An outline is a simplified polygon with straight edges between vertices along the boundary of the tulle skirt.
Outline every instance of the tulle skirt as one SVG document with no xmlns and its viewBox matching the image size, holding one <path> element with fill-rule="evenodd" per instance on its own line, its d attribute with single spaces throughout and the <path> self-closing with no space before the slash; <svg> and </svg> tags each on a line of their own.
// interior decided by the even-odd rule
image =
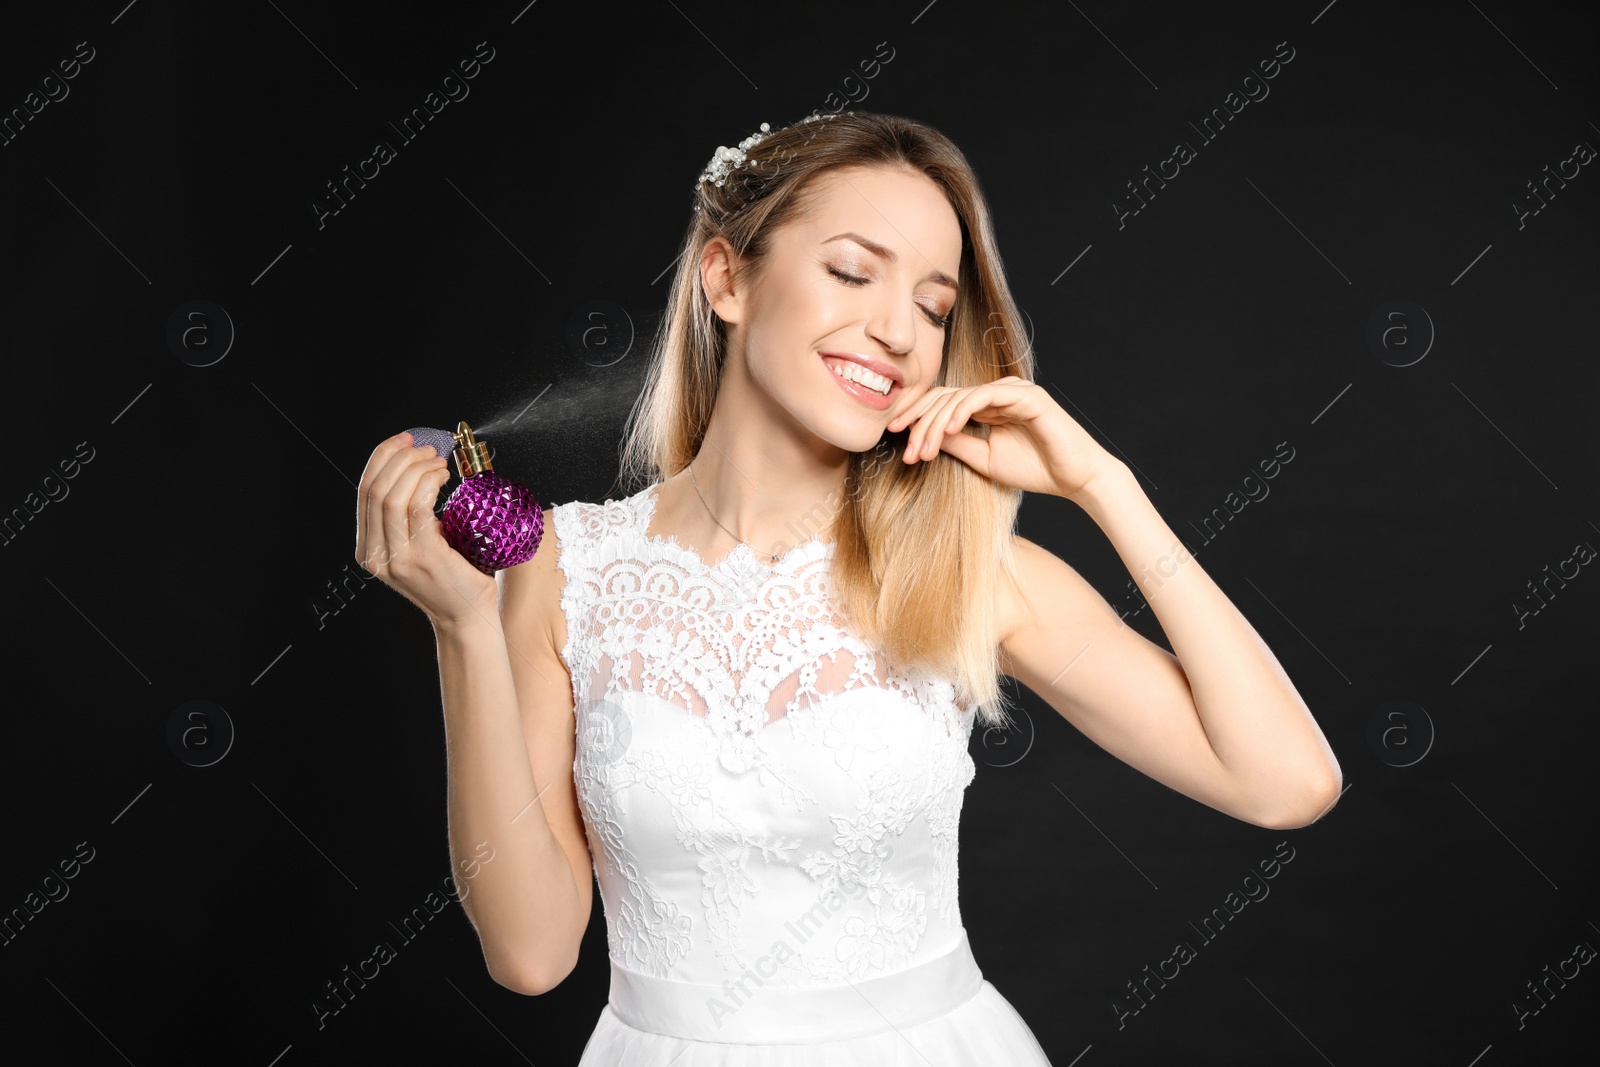
<svg viewBox="0 0 1600 1067">
<path fill-rule="evenodd" d="M 610 996 L 579 1062 L 579 1067 L 923 1067 L 1050 1067 L 1048 1060 L 1025 1021 L 991 983 L 982 977 L 964 934 L 954 951 L 902 971 L 841 986 L 802 990 L 698 985 L 661 979 L 612 965 Z"/>
</svg>

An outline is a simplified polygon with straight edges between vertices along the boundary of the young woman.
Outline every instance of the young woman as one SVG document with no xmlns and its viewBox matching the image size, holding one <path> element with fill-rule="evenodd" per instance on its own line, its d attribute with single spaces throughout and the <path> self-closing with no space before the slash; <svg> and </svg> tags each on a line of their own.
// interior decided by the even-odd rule
<svg viewBox="0 0 1600 1067">
<path fill-rule="evenodd" d="M 1161 782 L 1234 817 L 1266 827 L 1302 827 L 1338 798 L 1341 771 L 1319 728 L 1271 652 L 1165 524 L 1131 475 L 1037 385 L 976 177 L 958 148 L 930 126 L 890 115 L 849 112 L 814 117 L 719 151 L 702 178 L 648 379 L 627 431 L 624 473 L 645 487 L 621 498 L 552 507 L 537 556 L 488 579 L 442 542 L 432 508 L 448 470 L 404 433 L 377 446 L 361 482 L 357 559 L 427 612 L 437 635 L 447 733 L 450 848 L 470 878 L 465 900 L 493 978 L 528 995 L 546 992 L 571 972 L 590 916 L 591 869 L 602 890 L 612 985 L 580 1064 L 654 1067 L 1047 1064 L 1027 1025 L 975 965 L 957 905 L 957 835 L 973 722 L 1006 723 L 997 675 L 1016 677 L 1107 751 Z M 1176 657 L 1136 634 L 1068 564 L 1011 531 L 1023 492 L 1054 494 L 1082 505 L 1109 537 L 1162 624 Z"/>
</svg>

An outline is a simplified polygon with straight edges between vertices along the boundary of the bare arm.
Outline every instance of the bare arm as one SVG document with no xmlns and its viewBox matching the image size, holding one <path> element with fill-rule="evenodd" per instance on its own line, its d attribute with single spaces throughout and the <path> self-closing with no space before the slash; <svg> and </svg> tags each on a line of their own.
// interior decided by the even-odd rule
<svg viewBox="0 0 1600 1067">
<path fill-rule="evenodd" d="M 1337 801 L 1342 777 L 1338 762 L 1302 698 L 1265 642 L 1181 544 L 1126 470 L 1118 464 L 1079 499 L 1113 543 L 1170 640 L 1176 657 L 1131 630 L 1075 570 L 1042 547 L 1018 538 L 1015 543 L 1025 602 L 1011 609 L 1015 622 L 1001 642 L 1005 671 L 1028 686 L 1102 748 L 1169 787 L 1237 818 L 1266 827 L 1291 828 L 1313 823 Z"/>
<path fill-rule="evenodd" d="M 591 910 L 591 863 L 571 779 L 575 740 L 571 688 L 555 635 L 566 633 L 560 605 L 561 579 L 554 563 L 560 550 L 554 530 L 548 531 L 533 559 L 490 578 L 446 543 L 433 510 L 439 491 L 450 475 L 445 460 L 404 431 L 379 443 L 370 457 L 357 492 L 356 560 L 424 611 L 435 629 L 447 742 L 449 846 L 460 901 L 478 933 L 490 975 L 503 986 L 531 995 L 546 991 L 571 972 Z"/>
<path fill-rule="evenodd" d="M 490 974 L 500 985 L 532 996 L 544 992 L 562 981 L 577 963 L 579 944 L 591 916 L 592 868 L 572 780 L 575 737 L 570 677 L 556 650 L 556 628 L 565 633 L 559 607 L 560 577 L 553 563 L 559 547 L 549 525 L 534 559 L 498 574 L 498 607 L 454 621 L 434 620 L 447 738 L 449 846 L 463 907 L 477 931 Z"/>
<path fill-rule="evenodd" d="M 1271 650 L 1165 523 L 1124 463 L 1111 456 L 1037 383 L 1012 375 L 974 386 L 932 388 L 889 421 L 887 428 L 910 427 L 904 461 L 912 464 L 945 451 L 1002 486 L 1063 497 L 1080 505 L 1105 533 L 1155 614 L 1174 652 L 1168 653 L 1128 628 L 1077 571 L 1040 546 L 1015 537 L 1016 595 L 1004 601 L 998 639 L 1003 671 L 1025 684 L 1102 748 L 1173 789 L 1245 821 L 1276 829 L 1309 825 L 1338 802 L 1342 777 L 1339 764 L 1313 716 Z M 969 420 L 989 425 L 987 437 L 963 432 Z"/>
</svg>

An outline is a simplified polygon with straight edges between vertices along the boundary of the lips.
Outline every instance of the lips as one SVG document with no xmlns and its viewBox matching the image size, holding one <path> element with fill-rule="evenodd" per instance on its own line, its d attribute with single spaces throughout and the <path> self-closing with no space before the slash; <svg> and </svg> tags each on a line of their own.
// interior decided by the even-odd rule
<svg viewBox="0 0 1600 1067">
<path fill-rule="evenodd" d="M 893 378 L 889 393 L 881 394 L 860 384 L 847 380 L 834 371 L 827 358 L 823 358 L 825 373 L 848 395 L 863 405 L 880 412 L 889 409 L 902 386 L 897 378 Z M 834 356 L 834 353 L 820 353 L 825 357 Z M 857 359 L 848 362 L 862 362 Z M 847 357 L 837 356 L 842 359 Z"/>
<path fill-rule="evenodd" d="M 903 384 L 902 374 L 893 366 L 885 362 L 859 353 L 841 352 L 820 352 L 819 355 L 825 358 L 832 358 L 856 363 L 899 384 Z"/>
</svg>

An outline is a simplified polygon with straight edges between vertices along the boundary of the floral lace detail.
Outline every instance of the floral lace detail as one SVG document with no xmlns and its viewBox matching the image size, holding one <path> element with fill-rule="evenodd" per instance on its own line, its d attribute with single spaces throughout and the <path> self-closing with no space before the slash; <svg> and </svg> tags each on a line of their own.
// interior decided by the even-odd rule
<svg viewBox="0 0 1600 1067">
<path fill-rule="evenodd" d="M 615 964 L 657 976 L 717 984 L 755 968 L 767 985 L 794 987 L 842 983 L 900 969 L 948 948 L 959 934 L 957 843 L 962 794 L 976 772 L 967 748 L 976 709 L 958 704 L 948 680 L 883 668 L 880 657 L 844 624 L 827 595 L 831 542 L 804 541 L 767 566 L 741 545 L 711 566 L 672 538 L 647 534 L 658 485 L 621 500 L 567 503 L 547 511 L 558 540 L 567 638 L 561 653 L 572 675 L 577 736 L 574 781 L 605 909 L 608 943 Z"/>
</svg>

